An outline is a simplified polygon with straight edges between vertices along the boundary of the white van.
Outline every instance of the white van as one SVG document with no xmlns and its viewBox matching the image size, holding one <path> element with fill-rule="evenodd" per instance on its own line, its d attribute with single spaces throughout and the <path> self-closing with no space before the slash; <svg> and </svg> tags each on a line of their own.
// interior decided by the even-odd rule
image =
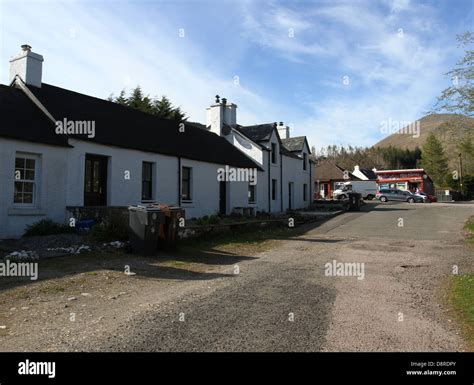
<svg viewBox="0 0 474 385">
<path fill-rule="evenodd" d="M 337 189 L 333 193 L 333 199 L 348 199 L 348 192 L 353 192 L 361 194 L 363 199 L 371 200 L 374 199 L 378 190 L 377 183 L 374 181 L 349 181 L 345 182 L 341 182 L 337 185 Z"/>
</svg>

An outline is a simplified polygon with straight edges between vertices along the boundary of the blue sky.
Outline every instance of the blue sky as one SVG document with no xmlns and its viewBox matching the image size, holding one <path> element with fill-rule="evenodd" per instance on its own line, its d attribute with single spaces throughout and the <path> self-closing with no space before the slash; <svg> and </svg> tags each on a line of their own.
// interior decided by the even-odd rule
<svg viewBox="0 0 474 385">
<path fill-rule="evenodd" d="M 440 91 L 451 83 L 444 75 L 463 54 L 454 36 L 474 28 L 474 0 L 422 1 L 399 0 L 333 1 L 244 1 L 240 0 L 188 1 L 89 1 L 71 2 L 0 0 L 0 65 L 1 83 L 8 84 L 8 60 L 18 52 L 21 44 L 27 43 L 44 56 L 43 82 L 103 98 L 140 84 L 145 92 L 153 96 L 167 95 L 195 121 L 205 122 L 205 110 L 217 93 L 238 105 L 238 123 L 245 124 L 283 121 L 292 127 L 292 136 L 307 135 L 310 143 L 318 148 L 330 144 L 371 145 L 386 135 L 381 130 L 382 122 L 409 122 L 421 117 L 431 109 Z"/>
</svg>

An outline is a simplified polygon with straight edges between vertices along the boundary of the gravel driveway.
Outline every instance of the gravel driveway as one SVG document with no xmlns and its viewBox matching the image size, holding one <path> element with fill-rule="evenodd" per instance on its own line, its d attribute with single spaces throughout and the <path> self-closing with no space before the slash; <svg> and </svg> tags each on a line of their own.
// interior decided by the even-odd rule
<svg viewBox="0 0 474 385">
<path fill-rule="evenodd" d="M 466 348 L 447 312 L 444 300 L 443 282 L 452 272 L 453 265 L 459 266 L 459 273 L 473 270 L 472 251 L 463 244 L 462 229 L 464 221 L 474 213 L 474 204 L 391 204 L 379 205 L 371 203 L 359 213 L 346 213 L 299 237 L 283 241 L 274 249 L 258 254 L 256 259 L 225 267 L 223 273 L 230 274 L 217 279 L 197 282 L 184 293 L 177 292 L 161 301 L 159 292 L 147 312 L 143 312 L 97 339 L 84 341 L 75 348 L 82 350 L 145 351 L 461 351 Z M 334 260 L 343 263 L 364 263 L 364 280 L 353 276 L 326 276 L 326 265 Z"/>
</svg>

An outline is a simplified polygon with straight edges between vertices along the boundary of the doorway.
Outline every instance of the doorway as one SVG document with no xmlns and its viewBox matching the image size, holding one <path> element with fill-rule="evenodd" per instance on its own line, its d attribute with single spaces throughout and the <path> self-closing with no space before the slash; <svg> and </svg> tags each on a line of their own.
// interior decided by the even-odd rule
<svg viewBox="0 0 474 385">
<path fill-rule="evenodd" d="M 104 156 L 92 155 L 87 154 L 85 161 L 84 193 L 84 206 L 107 206 L 107 172 L 108 158 Z"/>
<path fill-rule="evenodd" d="M 220 181 L 219 184 L 219 213 L 222 215 L 226 215 L 227 209 L 227 182 L 225 181 Z"/>
</svg>

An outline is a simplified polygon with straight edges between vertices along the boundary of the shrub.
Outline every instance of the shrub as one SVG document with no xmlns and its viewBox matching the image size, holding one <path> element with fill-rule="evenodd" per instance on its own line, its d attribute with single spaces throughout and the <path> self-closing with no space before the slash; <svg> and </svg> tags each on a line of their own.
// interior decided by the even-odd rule
<svg viewBox="0 0 474 385">
<path fill-rule="evenodd" d="M 129 236 L 128 233 L 128 227 L 127 216 L 126 216 L 119 212 L 111 212 L 102 222 L 93 226 L 90 231 L 90 235 L 94 240 L 102 242 L 121 241 L 127 241 Z"/>
<path fill-rule="evenodd" d="M 219 216 L 215 215 L 213 215 L 208 218 L 208 223 L 211 224 L 217 224 L 221 221 L 220 220 Z"/>
<path fill-rule="evenodd" d="M 28 226 L 26 226 L 24 236 L 28 236 L 41 235 L 39 236 L 67 233 L 72 233 L 76 230 L 74 228 L 64 224 L 60 224 L 55 222 L 50 219 L 43 219 Z"/>
<path fill-rule="evenodd" d="M 198 218 L 193 221 L 193 224 L 200 226 L 213 225 L 219 224 L 221 220 L 221 219 L 219 216 L 215 215 L 210 215 L 212 216 L 205 215 L 204 217 Z"/>
</svg>

